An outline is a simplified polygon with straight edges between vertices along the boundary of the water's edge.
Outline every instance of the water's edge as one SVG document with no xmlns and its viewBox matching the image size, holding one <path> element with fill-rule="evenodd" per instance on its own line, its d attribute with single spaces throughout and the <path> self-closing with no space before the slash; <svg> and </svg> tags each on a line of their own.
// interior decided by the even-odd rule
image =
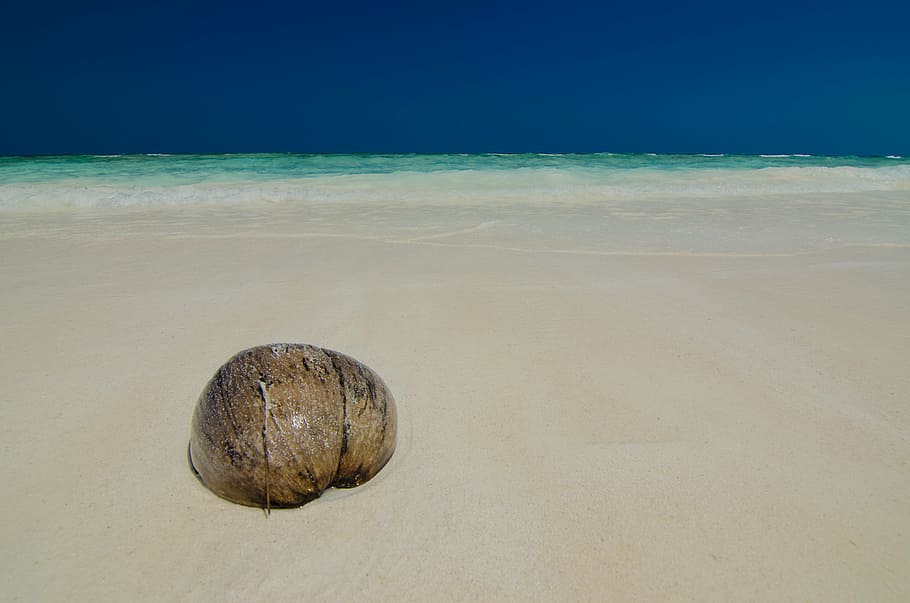
<svg viewBox="0 0 910 603">
<path fill-rule="evenodd" d="M 659 198 L 697 198 L 910 191 L 910 159 L 899 157 L 847 157 L 796 155 L 630 155 L 604 153 L 598 154 L 364 155 L 304 155 L 282 154 L 222 155 L 147 155 L 0 157 L 0 210 L 29 210 L 71 208 L 96 208 L 317 202 L 404 203 L 589 202 Z"/>
</svg>

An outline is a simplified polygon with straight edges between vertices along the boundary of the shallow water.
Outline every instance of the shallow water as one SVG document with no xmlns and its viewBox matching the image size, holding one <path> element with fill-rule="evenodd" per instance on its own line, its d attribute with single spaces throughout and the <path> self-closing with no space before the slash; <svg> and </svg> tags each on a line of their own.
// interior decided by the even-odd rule
<svg viewBox="0 0 910 603">
<path fill-rule="evenodd" d="M 910 195 L 910 159 L 899 157 L 847 157 L 792 155 L 758 156 L 616 154 L 602 154 L 354 155 L 241 154 L 237 155 L 145 155 L 0 157 L 0 210 L 177 206 L 182 205 L 234 205 L 335 203 L 430 204 L 551 203 L 586 204 L 654 199 L 731 198 L 798 194 L 884 192 Z"/>
</svg>

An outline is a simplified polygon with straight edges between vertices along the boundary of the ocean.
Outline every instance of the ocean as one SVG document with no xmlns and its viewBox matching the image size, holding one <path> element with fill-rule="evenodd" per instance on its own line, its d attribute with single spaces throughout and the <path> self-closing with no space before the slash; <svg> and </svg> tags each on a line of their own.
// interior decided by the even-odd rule
<svg viewBox="0 0 910 603">
<path fill-rule="evenodd" d="M 541 154 L 488 154 L 421 154 L 399 155 L 369 154 L 296 154 L 144 155 L 0 157 L 0 211 L 163 206 L 328 203 L 453 203 L 457 204 L 516 203 L 590 203 L 658 199 L 727 198 L 875 192 L 910 196 L 910 158 L 898 157 L 779 155 Z"/>
</svg>

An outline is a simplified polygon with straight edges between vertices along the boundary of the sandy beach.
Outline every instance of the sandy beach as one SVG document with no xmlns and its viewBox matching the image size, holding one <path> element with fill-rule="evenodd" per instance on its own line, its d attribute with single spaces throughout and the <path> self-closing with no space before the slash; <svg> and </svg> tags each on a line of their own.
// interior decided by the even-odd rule
<svg viewBox="0 0 910 603">
<path fill-rule="evenodd" d="M 329 204 L 0 212 L 0 445 L 2 449 L 1 599 L 10 601 L 507 600 L 676 601 L 907 601 L 910 592 L 910 210 L 904 192 L 638 203 Z M 331 491 L 303 508 L 266 513 L 221 500 L 197 482 L 186 463 L 190 421 L 197 397 L 217 367 L 240 349 L 271 342 L 305 342 L 345 352 L 378 371 L 397 398 L 400 424 L 398 450 L 377 478 L 356 490 Z"/>
</svg>

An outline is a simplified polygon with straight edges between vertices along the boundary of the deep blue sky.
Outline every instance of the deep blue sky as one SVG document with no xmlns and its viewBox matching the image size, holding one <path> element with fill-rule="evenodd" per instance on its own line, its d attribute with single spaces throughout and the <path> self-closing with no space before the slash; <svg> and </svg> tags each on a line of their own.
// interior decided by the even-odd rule
<svg viewBox="0 0 910 603">
<path fill-rule="evenodd" d="M 0 91 L 0 154 L 289 151 L 304 152 L 802 152 L 824 154 L 910 154 L 910 1 L 740 2 L 540 2 L 294 2 L 244 1 L 45 2 L 33 0 L 0 10 Z"/>
</svg>

